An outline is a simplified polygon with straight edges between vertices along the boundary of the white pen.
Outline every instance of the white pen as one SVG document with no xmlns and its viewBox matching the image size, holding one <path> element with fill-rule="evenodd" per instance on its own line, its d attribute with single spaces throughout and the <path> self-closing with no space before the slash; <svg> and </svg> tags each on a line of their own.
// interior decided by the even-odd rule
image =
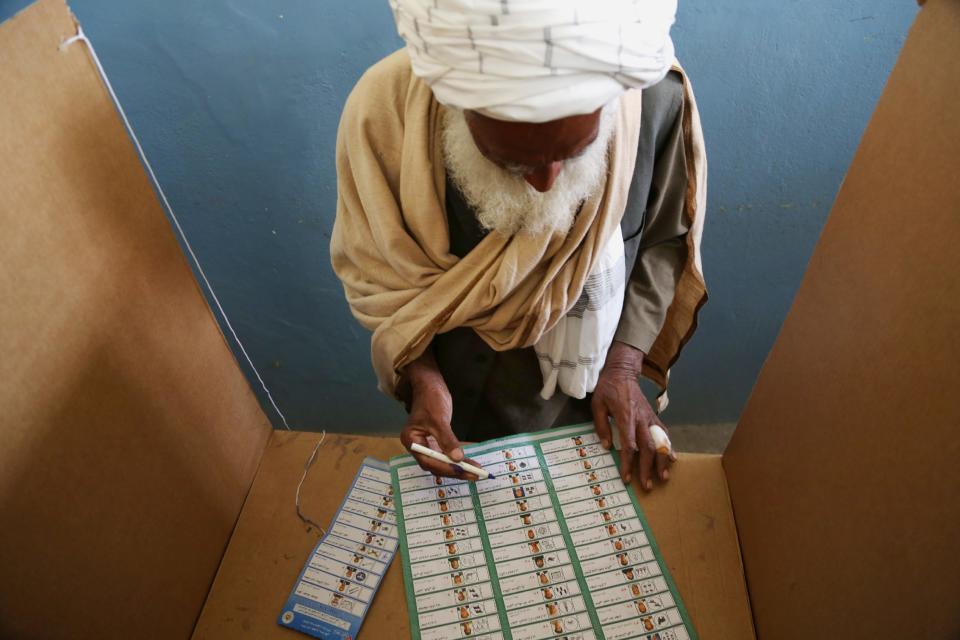
<svg viewBox="0 0 960 640">
<path fill-rule="evenodd" d="M 480 480 L 496 478 L 494 475 L 481 468 L 465 462 L 456 462 L 444 454 L 423 446 L 417 443 L 411 443 L 411 449 L 413 452 L 420 453 L 436 460 L 450 464 L 461 469 L 465 472 L 476 475 Z"/>
</svg>

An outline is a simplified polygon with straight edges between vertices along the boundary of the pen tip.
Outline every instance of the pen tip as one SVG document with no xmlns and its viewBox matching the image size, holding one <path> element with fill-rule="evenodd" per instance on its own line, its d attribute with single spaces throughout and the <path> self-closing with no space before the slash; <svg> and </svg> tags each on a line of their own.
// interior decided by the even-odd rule
<svg viewBox="0 0 960 640">
<path fill-rule="evenodd" d="M 495 479 L 495 475 L 491 473 L 488 473 L 488 479 Z"/>
</svg>

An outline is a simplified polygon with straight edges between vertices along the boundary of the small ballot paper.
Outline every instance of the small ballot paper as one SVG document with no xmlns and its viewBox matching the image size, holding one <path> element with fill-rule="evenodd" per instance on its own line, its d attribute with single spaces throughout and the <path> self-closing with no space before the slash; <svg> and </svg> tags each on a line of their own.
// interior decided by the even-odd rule
<svg viewBox="0 0 960 640">
<path fill-rule="evenodd" d="M 398 539 L 393 492 L 388 464 L 372 458 L 365 458 L 345 498 L 325 535 L 313 550 L 279 616 L 278 624 L 326 640 L 346 640 L 356 637 L 379 585 L 396 552 Z"/>
<path fill-rule="evenodd" d="M 496 477 L 474 483 L 434 476 L 420 469 L 410 455 L 391 458 L 390 465 L 412 638 L 426 640 L 543 640 L 554 637 L 569 640 L 695 640 L 697 636 L 631 488 L 622 483 L 615 458 L 600 445 L 592 424 L 517 435 L 466 447 L 464 452 Z"/>
</svg>

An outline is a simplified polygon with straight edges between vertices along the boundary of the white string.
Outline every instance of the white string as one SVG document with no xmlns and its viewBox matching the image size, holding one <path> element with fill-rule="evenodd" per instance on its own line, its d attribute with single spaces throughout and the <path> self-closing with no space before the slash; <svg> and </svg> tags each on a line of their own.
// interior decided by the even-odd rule
<svg viewBox="0 0 960 640">
<path fill-rule="evenodd" d="M 318 524 L 303 514 L 301 510 L 301 502 L 300 495 L 302 486 L 307 476 L 309 470 L 315 462 L 318 451 L 324 440 L 326 435 L 326 430 L 323 430 L 321 437 L 305 464 L 302 476 L 297 487 L 295 500 L 296 512 L 299 518 L 305 523 L 313 526 L 321 532 L 321 535 L 326 535 L 326 530 Z"/>
<path fill-rule="evenodd" d="M 81 26 L 77 24 L 77 34 L 63 41 L 60 46 L 61 51 L 78 40 L 85 43 L 101 77 L 122 119 L 130 137 L 133 141 L 142 161 L 148 172 L 155 188 L 172 220 L 178 233 L 220 314 L 225 324 L 260 384 L 270 403 L 287 430 L 291 429 L 284 415 L 281 411 L 233 327 L 224 309 L 215 293 L 164 192 L 121 105 L 91 42 L 84 33 Z"/>
</svg>

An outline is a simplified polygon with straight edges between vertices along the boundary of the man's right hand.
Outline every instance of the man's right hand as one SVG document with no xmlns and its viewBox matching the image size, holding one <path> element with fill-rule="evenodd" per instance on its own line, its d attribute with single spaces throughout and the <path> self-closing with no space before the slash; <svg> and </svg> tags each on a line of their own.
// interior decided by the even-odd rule
<svg viewBox="0 0 960 640">
<path fill-rule="evenodd" d="M 405 367 L 404 374 L 409 382 L 411 390 L 411 401 L 409 418 L 400 435 L 401 442 L 408 451 L 414 442 L 441 452 L 457 462 L 465 460 L 463 450 L 451 427 L 452 411 L 452 398 L 430 350 L 422 356 Z M 461 471 L 458 467 L 411 452 L 422 468 L 438 476 L 454 477 L 476 481 L 476 476 Z"/>
</svg>

